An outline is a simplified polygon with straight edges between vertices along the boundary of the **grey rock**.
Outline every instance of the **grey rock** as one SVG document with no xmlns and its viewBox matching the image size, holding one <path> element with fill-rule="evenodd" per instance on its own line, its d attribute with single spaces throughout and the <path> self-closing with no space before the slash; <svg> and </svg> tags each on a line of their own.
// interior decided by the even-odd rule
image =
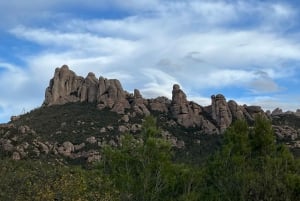
<svg viewBox="0 0 300 201">
<path fill-rule="evenodd" d="M 74 145 L 75 152 L 76 151 L 83 149 L 86 145 L 85 144 L 85 143 L 82 143 L 78 145 Z"/>
<path fill-rule="evenodd" d="M 123 121 L 127 123 L 128 121 L 129 123 L 129 116 L 128 115 L 124 115 L 122 118 Z"/>
<path fill-rule="evenodd" d="M 128 132 L 129 129 L 125 126 L 124 125 L 120 125 L 118 128 L 118 131 L 122 133 Z"/>
<path fill-rule="evenodd" d="M 95 137 L 93 136 L 89 137 L 86 139 L 86 143 L 87 142 L 91 144 L 93 144 L 97 143 L 97 141 Z"/>
<path fill-rule="evenodd" d="M 232 115 L 225 98 L 222 94 L 219 94 L 215 96 L 211 96 L 212 102 L 212 106 L 211 104 L 212 111 L 211 116 L 212 114 L 212 119 L 216 121 L 217 125 L 219 128 L 221 133 L 222 133 L 229 127 L 232 122 Z"/>
<path fill-rule="evenodd" d="M 168 105 L 172 104 L 171 103 L 171 102 L 168 98 L 164 97 L 160 97 L 153 99 L 149 100 L 149 105 L 151 109 L 151 110 L 155 111 L 164 112 L 168 112 Z"/>
<path fill-rule="evenodd" d="M 21 159 L 21 157 L 19 153 L 17 152 L 13 152 L 12 157 L 13 160 L 17 160 L 16 161 Z"/>
<path fill-rule="evenodd" d="M 283 113 L 282 109 L 278 108 L 277 108 L 273 110 L 271 114 L 272 115 L 278 115 L 283 114 Z"/>
</svg>

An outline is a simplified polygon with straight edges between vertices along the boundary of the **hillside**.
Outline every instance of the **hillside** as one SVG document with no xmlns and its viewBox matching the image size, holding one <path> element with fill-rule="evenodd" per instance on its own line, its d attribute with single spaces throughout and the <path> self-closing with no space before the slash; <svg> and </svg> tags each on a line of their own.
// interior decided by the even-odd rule
<svg viewBox="0 0 300 201">
<path fill-rule="evenodd" d="M 265 112 L 258 106 L 238 105 L 233 99 L 227 102 L 224 96 L 220 94 L 212 96 L 212 105 L 204 107 L 187 100 L 185 93 L 181 90 L 179 85 L 174 84 L 172 95 L 172 100 L 162 97 L 151 99 L 144 99 L 137 88 L 132 95 L 124 90 L 118 80 L 112 80 L 101 77 L 98 80 L 92 72 L 85 78 L 78 76 L 66 66 L 56 69 L 54 76 L 50 81 L 49 87 L 46 89 L 45 100 L 42 106 L 26 114 L 15 117 L 8 123 L 0 125 L 0 143 L 1 157 L 10 157 L 16 160 L 32 158 L 41 159 L 48 161 L 57 161 L 61 163 L 81 163 L 97 161 L 101 159 L 101 148 L 106 145 L 119 146 L 121 134 L 129 133 L 139 138 L 144 117 L 149 115 L 156 116 L 162 137 L 170 141 L 176 154 L 176 160 L 192 163 L 205 161 L 207 157 L 220 147 L 224 132 L 235 120 L 246 120 L 251 127 L 257 114 L 271 120 L 278 142 L 284 142 L 292 149 L 296 156 L 300 155 L 300 139 L 300 116 L 296 113 L 284 113 L 277 110 L 272 113 Z"/>
</svg>

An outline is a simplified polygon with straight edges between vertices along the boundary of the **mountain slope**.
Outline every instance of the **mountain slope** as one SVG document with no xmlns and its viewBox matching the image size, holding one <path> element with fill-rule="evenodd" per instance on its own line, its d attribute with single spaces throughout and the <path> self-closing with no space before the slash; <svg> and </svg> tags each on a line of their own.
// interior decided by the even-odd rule
<svg viewBox="0 0 300 201">
<path fill-rule="evenodd" d="M 125 133 L 130 133 L 138 138 L 140 133 L 144 117 L 151 114 L 157 118 L 158 125 L 161 129 L 161 135 L 171 142 L 175 151 L 177 160 L 193 162 L 203 162 L 213 152 L 217 150 L 222 140 L 222 133 L 236 120 L 246 120 L 251 126 L 256 115 L 263 116 L 272 120 L 277 140 L 286 143 L 299 156 L 300 140 L 300 118 L 297 113 L 284 113 L 280 112 L 266 113 L 258 106 L 238 105 L 233 99 L 227 102 L 225 97 L 220 94 L 211 96 L 212 104 L 205 107 L 188 100 L 185 93 L 181 90 L 179 85 L 174 84 L 172 92 L 172 100 L 162 97 L 151 99 L 145 99 L 137 89 L 131 94 L 123 90 L 120 82 L 115 79 L 96 78 L 92 72 L 85 78 L 78 76 L 66 66 L 56 69 L 54 76 L 51 80 L 45 94 L 45 100 L 42 106 L 26 114 L 15 117 L 9 123 L 0 125 L 0 143 L 1 157 L 11 157 L 16 160 L 30 158 L 38 158 L 52 161 L 67 162 L 85 161 L 92 162 L 101 159 L 100 149 L 107 144 L 118 147 L 120 136 Z"/>
</svg>

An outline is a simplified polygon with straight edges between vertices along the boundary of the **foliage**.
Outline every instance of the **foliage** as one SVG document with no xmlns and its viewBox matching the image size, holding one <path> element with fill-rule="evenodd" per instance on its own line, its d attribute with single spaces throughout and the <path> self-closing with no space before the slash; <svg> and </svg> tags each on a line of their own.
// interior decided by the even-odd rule
<svg viewBox="0 0 300 201">
<path fill-rule="evenodd" d="M 300 161 L 295 159 L 288 149 L 283 145 L 276 143 L 270 122 L 258 116 L 252 128 L 245 121 L 237 121 L 226 131 L 222 145 L 219 151 L 211 155 L 207 163 L 179 163 L 174 158 L 173 150 L 169 142 L 160 136 L 161 132 L 154 117 L 149 116 L 144 120 L 141 134 L 134 136 L 129 134 L 123 135 L 120 139 L 121 145 L 117 147 L 106 146 L 102 151 L 102 159 L 100 163 L 88 167 L 67 166 L 32 160 L 14 161 L 6 159 L 0 159 L 0 200 L 71 200 L 77 201 L 81 200 L 118 201 L 125 201 L 130 200 L 135 201 L 196 201 L 200 200 L 219 201 L 223 200 L 238 201 L 256 201 L 260 200 L 285 201 L 300 200 Z"/>
<path fill-rule="evenodd" d="M 179 196 L 179 192 L 191 193 L 187 186 L 192 184 L 187 184 L 184 186 L 178 185 L 179 181 L 188 183 L 188 180 L 193 178 L 187 176 L 189 169 L 183 165 L 181 166 L 172 163 L 171 146 L 169 142 L 159 137 L 159 130 L 156 126 L 156 120 L 152 117 L 147 117 L 143 125 L 142 136 L 140 139 L 136 139 L 131 135 L 124 135 L 121 139 L 121 147 L 116 149 L 109 147 L 106 148 L 104 152 L 104 158 L 102 166 L 106 175 L 112 180 L 116 189 L 120 192 L 119 196 L 121 200 L 137 200 L 141 201 L 160 200 L 173 200 Z"/>
<path fill-rule="evenodd" d="M 253 128 L 249 128 L 245 122 L 241 121 L 236 122 L 225 134 L 225 142 L 220 151 L 212 159 L 206 168 L 205 179 L 206 183 L 202 191 L 203 199 L 216 200 L 293 200 L 300 200 L 299 193 L 300 193 L 299 182 L 299 165 L 285 146 L 276 144 L 274 136 L 270 122 L 262 117 L 257 117 Z"/>
</svg>

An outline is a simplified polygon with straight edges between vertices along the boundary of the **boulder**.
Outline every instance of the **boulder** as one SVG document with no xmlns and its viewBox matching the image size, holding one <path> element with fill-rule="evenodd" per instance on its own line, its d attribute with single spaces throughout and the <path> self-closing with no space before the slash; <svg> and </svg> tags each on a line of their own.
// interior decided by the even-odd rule
<svg viewBox="0 0 300 201">
<path fill-rule="evenodd" d="M 74 152 L 75 149 L 73 144 L 71 142 L 67 141 L 63 143 L 61 147 L 58 148 L 58 153 L 62 154 L 63 155 L 69 157 L 67 156 L 71 156 L 71 153 Z"/>
</svg>

